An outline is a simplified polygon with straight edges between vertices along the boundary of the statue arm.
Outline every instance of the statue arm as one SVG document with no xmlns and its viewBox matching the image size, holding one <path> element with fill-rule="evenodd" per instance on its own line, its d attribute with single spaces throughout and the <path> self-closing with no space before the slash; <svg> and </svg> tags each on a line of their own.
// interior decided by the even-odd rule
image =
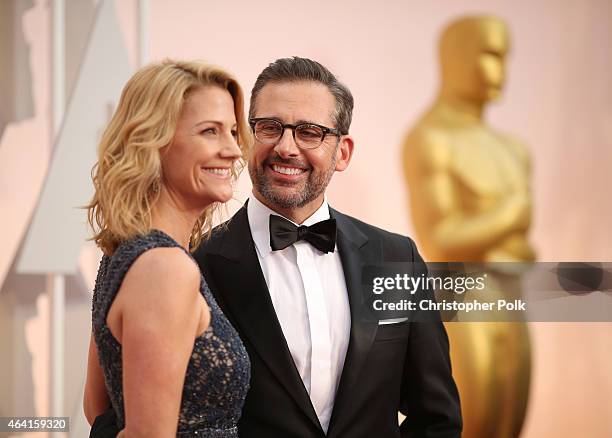
<svg viewBox="0 0 612 438">
<path fill-rule="evenodd" d="M 476 214 L 463 212 L 457 208 L 452 208 L 439 210 L 439 220 L 432 226 L 432 238 L 436 246 L 445 253 L 457 257 L 458 261 L 465 254 L 480 253 L 486 251 L 499 241 L 519 228 L 521 212 L 526 209 L 522 204 L 526 197 L 520 196 L 512 196 L 502 200 L 489 210 Z M 451 176 L 433 176 L 432 186 L 445 186 L 444 179 L 451 179 Z M 442 198 L 449 198 L 448 194 L 441 193 L 435 196 Z"/>
<path fill-rule="evenodd" d="M 523 194 L 510 194 L 485 211 L 479 212 L 467 211 L 460 198 L 460 188 L 463 184 L 459 176 L 455 175 L 450 164 L 449 150 L 440 143 L 425 145 L 428 154 L 422 154 L 421 179 L 413 182 L 412 196 L 415 198 L 412 204 L 423 235 L 422 239 L 430 243 L 426 245 L 437 259 L 460 260 L 471 254 L 478 254 L 486 251 L 510 233 L 528 226 L 529 218 L 528 198 Z"/>
</svg>

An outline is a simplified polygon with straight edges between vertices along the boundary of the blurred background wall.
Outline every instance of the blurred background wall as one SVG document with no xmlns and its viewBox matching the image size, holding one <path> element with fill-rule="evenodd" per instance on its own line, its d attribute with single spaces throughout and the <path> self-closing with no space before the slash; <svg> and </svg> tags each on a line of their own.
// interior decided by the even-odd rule
<svg viewBox="0 0 612 438">
<path fill-rule="evenodd" d="M 504 96 L 486 115 L 492 126 L 520 137 L 530 148 L 533 158 L 534 222 L 531 236 L 541 261 L 612 260 L 612 201 L 612 87 L 609 78 L 612 67 L 612 3 L 608 0 L 460 0 L 434 0 L 430 2 L 322 0 L 298 3 L 271 0 L 228 2 L 149 0 L 148 58 L 201 58 L 221 65 L 235 73 L 247 91 L 251 88 L 258 73 L 275 58 L 297 55 L 311 57 L 324 64 L 352 89 L 356 104 L 351 132 L 356 141 L 356 153 L 348 171 L 336 175 L 327 194 L 333 207 L 376 225 L 403 234 L 412 234 L 401 163 L 401 137 L 435 96 L 438 82 L 437 39 L 444 24 L 461 14 L 492 13 L 509 23 L 512 42 Z M 50 138 L 50 0 L 3 0 L 0 4 L 0 243 L 0 373 L 0 416 L 48 414 L 48 301 L 44 275 L 18 273 L 15 267 L 43 186 L 54 145 Z M 534 366 L 530 403 L 523 438 L 585 436 L 598 438 L 612 436 L 612 323 L 563 324 L 533 323 L 532 327 Z M 84 436 L 88 430 L 80 409 L 90 325 L 90 295 L 100 254 L 86 242 L 72 272 L 67 276 L 66 321 L 65 415 L 72 417 L 72 436 Z M 66 0 L 66 95 L 70 102 L 100 1 Z M 110 0 L 132 67 L 137 68 L 137 0 Z M 247 174 L 242 176 L 230 212 L 238 208 L 250 193 L 250 183 Z M 99 68 L 99 82 L 105 79 L 105 68 Z M 93 163 L 77 163 L 89 169 Z"/>
</svg>

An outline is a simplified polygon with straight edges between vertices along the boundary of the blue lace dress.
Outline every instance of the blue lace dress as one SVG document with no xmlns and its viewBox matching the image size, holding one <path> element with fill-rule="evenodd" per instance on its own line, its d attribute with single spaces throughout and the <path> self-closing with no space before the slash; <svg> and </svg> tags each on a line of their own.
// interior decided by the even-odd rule
<svg viewBox="0 0 612 438">
<path fill-rule="evenodd" d="M 211 318 L 210 325 L 204 333 L 195 339 L 192 354 L 187 367 L 178 422 L 177 436 L 187 437 L 230 438 L 238 437 L 237 426 L 250 381 L 250 362 L 245 348 L 236 331 L 223 314 L 211 293 L 203 277 L 201 277 L 200 290 L 210 308 Z M 124 277 L 133 262 L 147 250 L 158 247 L 181 247 L 178 243 L 166 234 L 158 230 L 154 230 L 144 236 L 138 236 L 121 244 L 111 257 L 103 256 L 100 264 L 93 296 L 92 317 L 93 333 L 105 379 L 106 388 L 116 415 L 118 428 L 123 430 L 125 423 L 122 383 L 122 359 L 121 346 L 113 336 L 106 323 L 107 315 Z"/>
</svg>

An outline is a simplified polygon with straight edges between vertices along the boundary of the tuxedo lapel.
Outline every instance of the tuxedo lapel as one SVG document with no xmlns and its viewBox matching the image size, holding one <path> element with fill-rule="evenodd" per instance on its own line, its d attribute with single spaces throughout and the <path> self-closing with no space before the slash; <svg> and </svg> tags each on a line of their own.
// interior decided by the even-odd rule
<svg viewBox="0 0 612 438">
<path fill-rule="evenodd" d="M 382 255 L 380 246 L 371 240 L 353 224 L 349 218 L 330 208 L 331 216 L 336 219 L 338 227 L 337 242 L 345 278 L 349 299 L 351 318 L 351 324 L 349 344 L 338 389 L 336 395 L 328 432 L 328 436 L 335 436 L 334 432 L 341 429 L 343 420 L 343 410 L 349 405 L 351 389 L 357 385 L 360 373 L 371 347 L 377 331 L 378 323 L 367 310 L 361 284 L 362 268 L 367 264 L 379 263 Z"/>
<path fill-rule="evenodd" d="M 220 297 L 228 314 L 238 326 L 241 336 L 252 345 L 259 356 L 295 400 L 309 418 L 318 426 L 319 422 L 309 397 L 294 363 L 272 303 L 271 298 L 257 256 L 248 221 L 246 207 L 242 207 L 230 221 L 226 230 L 221 230 L 220 244 L 208 252 L 204 261 L 208 265 L 206 269 L 214 279 L 214 290 Z"/>
</svg>

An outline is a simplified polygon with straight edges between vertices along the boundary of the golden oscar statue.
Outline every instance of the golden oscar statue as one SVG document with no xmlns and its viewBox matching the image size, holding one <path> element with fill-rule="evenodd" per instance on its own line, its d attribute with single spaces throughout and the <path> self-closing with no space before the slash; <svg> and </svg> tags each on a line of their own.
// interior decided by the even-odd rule
<svg viewBox="0 0 612 438">
<path fill-rule="evenodd" d="M 508 30 L 504 22 L 494 17 L 466 17 L 452 23 L 444 30 L 440 43 L 441 87 L 437 99 L 406 137 L 403 146 L 403 163 L 410 195 L 412 218 L 421 247 L 427 261 L 462 261 L 485 262 L 510 261 L 534 261 L 535 254 L 527 239 L 531 213 L 529 154 L 525 146 L 515 139 L 488 126 L 483 119 L 484 105 L 500 96 L 504 81 L 505 61 L 509 46 Z M 465 438 L 513 438 L 519 436 L 527 406 L 530 376 L 530 350 L 527 326 L 519 322 L 446 323 L 450 338 L 454 373 L 461 396 Z M 512 275 L 501 273 L 497 281 L 506 284 L 520 284 Z"/>
</svg>

